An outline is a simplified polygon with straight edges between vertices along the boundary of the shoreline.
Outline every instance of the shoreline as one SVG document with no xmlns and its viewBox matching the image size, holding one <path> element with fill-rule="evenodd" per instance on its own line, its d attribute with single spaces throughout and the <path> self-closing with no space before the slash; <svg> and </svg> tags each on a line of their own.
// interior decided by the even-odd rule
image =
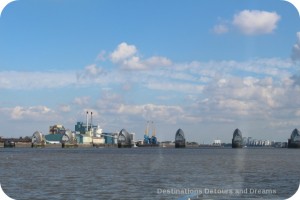
<svg viewBox="0 0 300 200">
<path fill-rule="evenodd" d="M 62 148 L 62 144 L 46 144 L 43 146 L 39 146 L 31 147 L 31 143 L 23 142 L 16 142 L 14 147 L 6 147 L 8 148 Z M 66 145 L 65 148 L 118 148 L 118 144 L 99 144 L 95 145 L 91 144 L 77 144 L 76 146 L 72 145 Z M 204 145 L 186 145 L 186 149 L 232 149 L 231 147 L 227 146 Z M 241 149 L 280 149 L 284 147 L 263 146 L 252 146 L 243 148 Z M 160 145 L 156 147 L 135 147 L 143 149 L 147 148 L 174 148 L 175 150 L 175 145 L 172 144 L 168 145 L 163 144 L 165 145 Z M 0 141 L 0 149 L 4 147 L 4 143 Z"/>
</svg>

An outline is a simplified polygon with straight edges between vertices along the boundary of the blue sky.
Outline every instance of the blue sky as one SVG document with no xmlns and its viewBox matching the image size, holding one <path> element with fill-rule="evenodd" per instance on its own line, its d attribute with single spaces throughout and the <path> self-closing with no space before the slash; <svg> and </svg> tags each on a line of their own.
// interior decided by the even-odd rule
<svg viewBox="0 0 300 200">
<path fill-rule="evenodd" d="M 153 120 L 156 125 L 158 139 L 163 140 L 173 140 L 177 129 L 182 128 L 186 134 L 187 140 L 211 143 L 215 138 L 229 143 L 234 129 L 239 128 L 245 136 L 251 136 L 258 139 L 267 139 L 285 142 L 294 128 L 299 128 L 300 114 L 300 102 L 299 71 L 300 49 L 299 14 L 291 4 L 278 0 L 251 0 L 246 1 L 218 0 L 176 0 L 152 1 L 140 0 L 20 0 L 10 3 L 3 11 L 0 20 L 0 118 L 1 124 L 0 135 L 6 137 L 31 136 L 37 129 L 47 134 L 49 125 L 62 124 L 73 131 L 76 122 L 84 120 L 85 110 L 93 111 L 95 121 L 106 131 L 118 131 L 125 127 L 129 132 L 135 132 L 138 138 L 142 138 L 147 120 Z"/>
</svg>

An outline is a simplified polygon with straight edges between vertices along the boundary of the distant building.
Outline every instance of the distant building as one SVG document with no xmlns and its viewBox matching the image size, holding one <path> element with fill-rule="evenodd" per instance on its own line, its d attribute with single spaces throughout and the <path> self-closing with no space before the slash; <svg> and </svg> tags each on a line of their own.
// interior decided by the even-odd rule
<svg viewBox="0 0 300 200">
<path fill-rule="evenodd" d="M 247 146 L 251 146 L 253 142 L 253 138 L 252 137 L 248 137 L 247 140 Z"/>
<path fill-rule="evenodd" d="M 267 140 L 264 141 L 264 146 L 271 146 L 271 141 Z"/>
<path fill-rule="evenodd" d="M 92 144 L 93 140 L 91 136 L 82 134 L 76 134 L 76 138 L 78 143 L 81 144 Z"/>
<path fill-rule="evenodd" d="M 44 136 L 46 144 L 57 144 L 64 143 L 73 144 L 77 144 L 77 139 L 75 133 L 69 130 L 65 130 L 63 134 L 62 133 L 50 134 Z"/>
<path fill-rule="evenodd" d="M 49 129 L 49 134 L 64 134 L 66 130 L 63 125 L 52 125 L 54 126 L 50 126 Z"/>
<path fill-rule="evenodd" d="M 137 141 L 134 139 L 136 139 L 135 134 L 136 133 L 131 133 L 129 134 L 132 142 L 133 142 Z"/>
<path fill-rule="evenodd" d="M 98 128 L 98 126 L 89 124 L 88 126 L 88 130 L 87 127 L 86 123 L 81 122 L 77 122 L 77 124 L 75 126 L 75 132 L 79 134 L 84 134 L 88 131 L 93 131 L 93 130 Z"/>
<path fill-rule="evenodd" d="M 76 137 L 79 144 L 98 144 L 103 143 L 104 139 L 102 135 L 102 130 L 99 125 L 94 125 L 86 123 L 81 122 L 77 122 L 75 125 L 75 127 Z"/>
<path fill-rule="evenodd" d="M 214 146 L 221 146 L 221 140 L 214 140 L 213 143 Z"/>
<path fill-rule="evenodd" d="M 73 135 L 72 132 L 70 130 L 64 129 L 66 128 L 62 125 L 56 124 L 57 125 L 50 126 L 49 129 L 49 134 L 44 136 L 45 142 L 47 144 L 57 144 L 65 142 L 69 142 L 70 139 L 74 140 L 76 139 L 72 138 L 74 134 L 74 138 L 75 136 L 75 132 Z"/>
<path fill-rule="evenodd" d="M 117 144 L 118 133 L 104 133 L 102 134 L 105 140 L 105 144 Z"/>
<path fill-rule="evenodd" d="M 45 140 L 46 144 L 60 144 L 64 135 L 65 134 L 56 133 L 58 134 L 51 134 L 45 135 Z"/>
</svg>

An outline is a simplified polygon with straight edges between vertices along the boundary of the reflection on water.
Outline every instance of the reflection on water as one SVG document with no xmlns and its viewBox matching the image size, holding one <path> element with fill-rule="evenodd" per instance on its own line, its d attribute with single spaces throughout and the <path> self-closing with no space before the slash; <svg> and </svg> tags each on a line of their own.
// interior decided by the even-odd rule
<svg viewBox="0 0 300 200">
<path fill-rule="evenodd" d="M 299 169 L 300 165 L 299 156 L 299 150 L 295 149 L 182 149 L 156 148 L 143 148 L 121 149 L 114 148 L 74 149 L 26 149 L 17 148 L 15 149 L 0 149 L 0 180 L 2 187 L 6 194 L 15 199 L 128 199 L 175 199 L 186 196 L 194 191 L 194 198 L 233 199 L 250 198 L 273 199 L 284 199 L 293 195 L 299 186 Z"/>
</svg>

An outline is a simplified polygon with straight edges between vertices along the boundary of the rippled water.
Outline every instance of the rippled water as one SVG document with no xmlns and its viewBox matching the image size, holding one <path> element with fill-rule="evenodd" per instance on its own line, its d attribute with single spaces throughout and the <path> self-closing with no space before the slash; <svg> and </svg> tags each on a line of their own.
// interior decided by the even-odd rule
<svg viewBox="0 0 300 200">
<path fill-rule="evenodd" d="M 59 149 L 47 148 L 41 149 L 21 148 L 9 149 L 0 148 L 0 182 L 3 189 L 8 196 L 17 200 L 26 199 L 146 199 L 184 199 L 189 196 L 193 199 L 240 199 L 244 198 L 277 199 L 286 199 L 295 193 L 299 184 L 300 172 L 299 149 L 182 149 L 160 148 L 135 148 L 129 149 L 107 148 L 97 148 Z"/>
</svg>

